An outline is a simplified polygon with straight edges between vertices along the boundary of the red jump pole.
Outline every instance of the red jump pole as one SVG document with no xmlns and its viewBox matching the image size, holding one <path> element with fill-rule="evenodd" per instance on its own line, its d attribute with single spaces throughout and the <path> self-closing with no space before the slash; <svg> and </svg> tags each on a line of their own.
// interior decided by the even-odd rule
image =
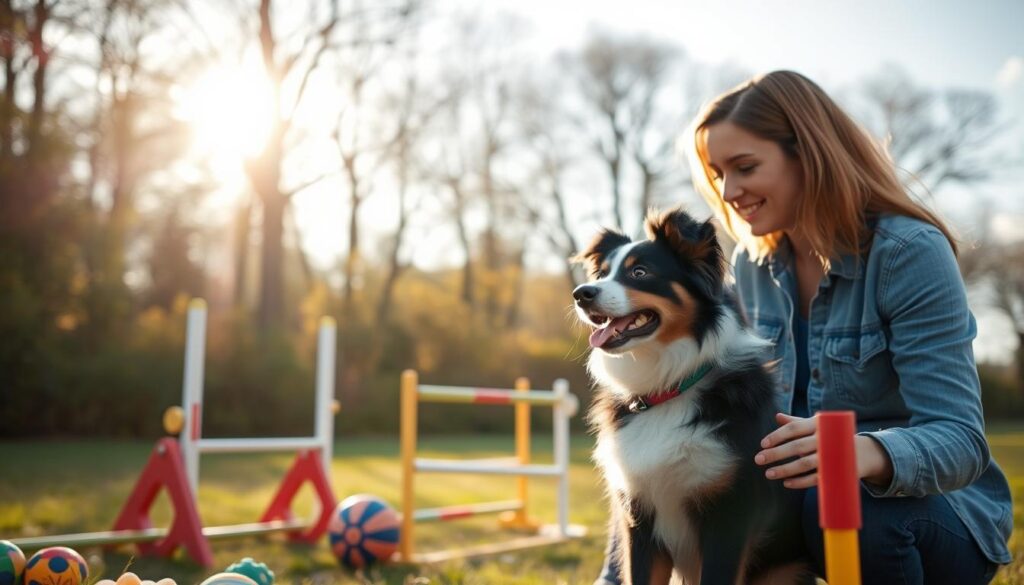
<svg viewBox="0 0 1024 585">
<path fill-rule="evenodd" d="M 856 430 L 855 415 L 852 411 L 835 411 L 817 413 L 817 426 L 819 465 L 819 524 L 824 533 L 827 581 L 831 585 L 861 585 L 858 538 L 858 532 L 861 526 L 860 487 L 857 475 L 854 439 Z"/>
</svg>

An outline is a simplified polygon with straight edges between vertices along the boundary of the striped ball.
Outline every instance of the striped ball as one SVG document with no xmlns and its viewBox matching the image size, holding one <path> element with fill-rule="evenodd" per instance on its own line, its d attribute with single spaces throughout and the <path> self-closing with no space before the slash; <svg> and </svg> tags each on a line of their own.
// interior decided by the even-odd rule
<svg viewBox="0 0 1024 585">
<path fill-rule="evenodd" d="M 397 549 L 399 540 L 399 529 L 400 523 L 398 514 L 382 500 L 374 496 L 362 494 L 348 497 L 338 505 L 328 525 L 328 532 L 331 549 L 341 564 L 353 569 L 367 566 L 376 562 L 386 562 Z"/>
</svg>

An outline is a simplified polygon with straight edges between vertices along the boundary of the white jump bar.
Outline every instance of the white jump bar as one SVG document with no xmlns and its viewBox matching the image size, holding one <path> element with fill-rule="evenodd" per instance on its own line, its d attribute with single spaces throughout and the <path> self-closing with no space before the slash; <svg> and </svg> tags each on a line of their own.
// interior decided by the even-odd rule
<svg viewBox="0 0 1024 585">
<path fill-rule="evenodd" d="M 553 465 L 498 465 L 486 463 L 482 464 L 478 461 L 467 460 L 426 459 L 416 458 L 414 461 L 415 471 L 458 473 L 505 475 L 552 476 L 559 476 L 564 472 L 561 467 Z"/>
<path fill-rule="evenodd" d="M 196 442 L 198 451 L 204 453 L 227 453 L 250 452 L 286 451 L 293 451 L 299 449 L 312 449 L 321 448 L 322 440 L 316 437 L 299 437 L 297 438 L 236 438 L 202 439 Z"/>
</svg>

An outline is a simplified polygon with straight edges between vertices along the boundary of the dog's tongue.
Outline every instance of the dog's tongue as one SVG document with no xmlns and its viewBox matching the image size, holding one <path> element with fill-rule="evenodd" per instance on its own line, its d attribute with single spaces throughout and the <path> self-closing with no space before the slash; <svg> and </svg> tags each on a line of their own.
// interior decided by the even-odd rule
<svg viewBox="0 0 1024 585">
<path fill-rule="evenodd" d="M 614 336 L 619 332 L 623 331 L 633 320 L 635 316 L 631 314 L 626 316 L 617 318 L 607 325 L 593 331 L 589 338 L 589 343 L 592 348 L 599 348 L 606 344 L 608 340 Z"/>
</svg>

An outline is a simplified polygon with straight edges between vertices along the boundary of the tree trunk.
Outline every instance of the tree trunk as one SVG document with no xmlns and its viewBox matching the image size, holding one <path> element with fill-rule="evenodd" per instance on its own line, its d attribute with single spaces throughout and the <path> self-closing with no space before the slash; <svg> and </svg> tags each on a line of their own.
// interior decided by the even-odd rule
<svg viewBox="0 0 1024 585">
<path fill-rule="evenodd" d="M 1017 372 L 1016 378 L 1019 392 L 1024 396 L 1024 329 L 1022 329 L 1017 331 L 1018 343 L 1015 353 L 1015 357 Z"/>
<path fill-rule="evenodd" d="M 451 182 L 451 186 L 455 200 L 455 206 L 454 210 L 459 241 L 465 255 L 465 259 L 462 272 L 463 272 L 461 300 L 472 310 L 475 305 L 473 260 L 468 233 L 465 223 L 464 213 L 465 203 L 461 187 L 456 183 L 457 179 Z"/>
<path fill-rule="evenodd" d="M 349 178 L 350 200 L 350 212 L 348 220 L 348 251 L 346 256 L 343 295 L 343 314 L 345 319 L 351 319 L 354 315 L 354 282 L 359 266 L 359 231 L 358 213 L 362 200 L 359 194 L 360 181 L 356 173 L 355 156 L 353 156 L 345 160 Z"/>
<path fill-rule="evenodd" d="M 260 258 L 258 323 L 262 330 L 285 328 L 284 296 L 283 217 L 286 201 L 280 187 L 280 178 L 286 126 L 281 117 L 281 70 L 275 55 L 277 47 L 273 32 L 271 18 L 271 0 L 261 0 L 259 10 L 260 27 L 259 36 L 263 66 L 271 83 L 273 117 L 270 134 L 259 157 L 253 160 L 247 161 L 246 170 L 262 205 L 261 251 Z"/>
<path fill-rule="evenodd" d="M 49 8 L 44 0 L 37 0 L 34 10 L 35 20 L 35 26 L 28 32 L 31 46 L 36 62 L 36 66 L 33 76 L 33 104 L 29 119 L 27 133 L 27 151 L 30 167 L 37 171 L 42 159 L 45 150 L 42 138 L 42 129 L 45 112 L 46 84 L 46 76 L 48 68 L 49 52 L 44 44 L 43 30 L 49 17 Z"/>
<path fill-rule="evenodd" d="M 408 219 L 408 214 L 406 208 L 406 201 L 408 188 L 407 167 L 407 160 L 404 148 L 399 156 L 399 220 L 394 237 L 393 246 L 391 250 L 388 265 L 388 271 L 379 300 L 376 313 L 376 323 L 385 323 L 391 306 L 395 286 L 404 267 L 400 259 L 400 252 L 403 242 Z"/>
<path fill-rule="evenodd" d="M 6 170 L 13 157 L 13 124 L 15 109 L 15 91 L 18 73 L 14 65 L 14 52 L 15 42 L 12 35 L 0 34 L 0 57 L 4 64 L 4 90 L 3 101 L 0 105 L 0 170 Z M 11 0 L 1 0 L 0 5 L 0 31 L 14 31 L 15 15 Z"/>
<path fill-rule="evenodd" d="M 265 185 L 262 192 L 263 210 L 261 242 L 260 303 L 258 314 L 259 325 L 264 330 L 280 328 L 285 325 L 283 266 L 283 215 L 286 201 L 274 185 Z"/>
<path fill-rule="evenodd" d="M 254 202 L 250 199 L 241 205 L 237 213 L 234 224 L 234 279 L 233 302 L 236 308 L 245 307 L 248 288 L 248 272 L 251 237 L 251 216 Z"/>
<path fill-rule="evenodd" d="M 527 241 L 523 240 L 511 266 L 512 270 L 512 284 L 514 291 L 510 298 L 509 304 L 506 309 L 505 322 L 505 328 L 511 330 L 516 328 L 519 322 L 521 305 L 524 295 L 525 282 L 526 278 L 525 272 L 525 260 L 526 242 Z"/>
</svg>

